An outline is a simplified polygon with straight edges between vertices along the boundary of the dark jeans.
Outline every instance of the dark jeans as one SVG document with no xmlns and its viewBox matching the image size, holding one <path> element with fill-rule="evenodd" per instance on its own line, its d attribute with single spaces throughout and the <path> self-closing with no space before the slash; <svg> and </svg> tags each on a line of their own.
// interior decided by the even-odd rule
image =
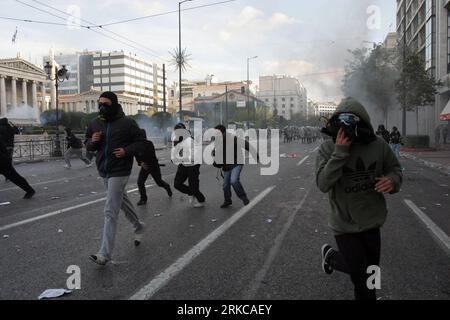
<svg viewBox="0 0 450 320">
<path fill-rule="evenodd" d="M 354 287 L 355 300 L 376 300 L 376 290 L 370 290 L 367 286 L 367 279 L 372 274 L 367 274 L 367 268 L 370 266 L 379 266 L 380 262 L 381 239 L 380 234 L 380 229 L 378 228 L 364 232 L 355 234 L 348 234 L 340 235 L 335 237 L 339 250 L 332 254 L 329 260 L 330 265 L 336 270 L 350 275 Z"/>
<path fill-rule="evenodd" d="M 141 168 L 138 179 L 138 182 L 137 182 L 140 194 L 142 200 L 147 200 L 147 196 L 146 192 L 145 183 L 147 180 L 149 175 L 151 175 L 156 184 L 160 187 L 166 189 L 167 192 L 170 188 L 169 184 L 162 180 L 161 170 L 160 169 L 159 165 L 151 168 L 148 170 L 143 169 L 145 168 Z"/>
<path fill-rule="evenodd" d="M 17 172 L 14 167 L 10 164 L 4 167 L 3 168 L 3 163 L 0 169 L 0 174 L 4 175 L 6 179 L 12 182 L 26 192 L 30 192 L 34 190 L 33 189 L 23 177 L 18 173 Z"/>
<path fill-rule="evenodd" d="M 232 170 L 224 172 L 224 181 L 223 186 L 225 201 L 227 202 L 231 202 L 232 194 L 231 190 L 231 186 L 232 186 L 237 196 L 241 199 L 246 199 L 247 195 L 240 181 L 240 177 L 243 166 L 239 165 L 235 167 Z"/>
<path fill-rule="evenodd" d="M 194 196 L 200 203 L 205 203 L 205 196 L 201 193 L 199 189 L 199 185 L 200 165 L 192 166 L 187 166 L 179 165 L 175 178 L 174 187 L 179 191 L 184 194 L 186 194 L 190 196 Z M 188 181 L 188 185 L 185 185 L 186 180 Z"/>
</svg>

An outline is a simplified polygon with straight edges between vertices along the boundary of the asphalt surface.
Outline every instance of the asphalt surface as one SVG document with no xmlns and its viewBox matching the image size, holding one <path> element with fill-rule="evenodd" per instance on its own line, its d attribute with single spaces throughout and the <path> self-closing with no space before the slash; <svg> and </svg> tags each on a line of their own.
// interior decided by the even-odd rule
<svg viewBox="0 0 450 320">
<path fill-rule="evenodd" d="M 303 145 L 295 143 L 281 146 L 281 153 L 298 154 L 298 158 L 280 158 L 280 172 L 274 176 L 260 176 L 260 166 L 245 166 L 241 179 L 251 199 L 256 199 L 248 211 L 234 195 L 234 206 L 225 210 L 219 209 L 223 196 L 216 169 L 206 166 L 201 167 L 201 189 L 207 197 L 207 206 L 202 209 L 191 208 L 186 197 L 175 191 L 172 199 L 168 198 L 164 190 L 154 186 L 148 181 L 149 205 L 136 209 L 147 227 L 143 242 L 139 248 L 134 248 L 132 228 L 124 216 L 120 217 L 113 262 L 105 267 L 98 267 L 87 259 L 99 249 L 103 225 L 104 188 L 95 168 L 86 169 L 81 161 L 73 159 L 73 170 L 63 169 L 63 162 L 49 162 L 17 165 L 17 169 L 37 190 L 36 197 L 29 201 L 22 200 L 23 192 L 10 183 L 0 182 L 0 203 L 12 202 L 0 207 L 0 299 L 36 299 L 46 289 L 66 288 L 67 268 L 73 264 L 81 268 L 81 289 L 59 299 L 128 299 L 146 291 L 149 299 L 284 299 L 291 300 L 314 299 L 353 299 L 352 287 L 348 276 L 342 274 L 324 275 L 321 269 L 320 247 L 325 243 L 336 244 L 327 225 L 327 216 L 330 212 L 327 196 L 316 189 L 314 174 L 316 151 L 319 144 Z M 450 299 L 450 251 L 404 202 L 409 199 L 446 234 L 450 236 L 450 177 L 403 158 L 405 181 L 401 194 L 388 197 L 389 218 L 382 232 L 381 299 Z M 167 150 L 158 152 L 159 159 L 168 166 L 162 168 L 165 180 L 173 184 L 175 170 Z M 136 189 L 137 169 L 135 167 L 128 186 L 133 203 L 139 199 Z"/>
</svg>

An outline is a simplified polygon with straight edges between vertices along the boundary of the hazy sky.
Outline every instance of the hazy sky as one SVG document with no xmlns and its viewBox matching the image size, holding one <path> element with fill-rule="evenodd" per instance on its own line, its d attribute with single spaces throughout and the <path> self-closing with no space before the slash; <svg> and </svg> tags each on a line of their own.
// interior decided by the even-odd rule
<svg viewBox="0 0 450 320">
<path fill-rule="evenodd" d="M 256 81 L 259 75 L 280 74 L 298 76 L 309 92 L 309 98 L 317 100 L 334 100 L 340 97 L 342 71 L 348 58 L 347 49 L 371 45 L 363 41 L 382 42 L 389 31 L 395 31 L 396 0 L 313 0 L 238 0 L 230 3 L 182 12 L 183 40 L 182 48 L 186 47 L 191 55 L 191 68 L 184 77 L 193 80 L 204 80 L 207 74 L 214 74 L 219 81 L 246 79 L 246 58 L 256 55 L 260 57 L 251 63 L 251 79 Z M 159 64 L 170 59 L 169 52 L 178 46 L 178 13 L 107 27 L 112 31 L 137 43 L 129 43 L 142 51 L 88 30 L 4 20 L 0 20 L 0 58 L 14 57 L 19 50 L 24 58 L 41 65 L 42 56 L 47 55 L 50 48 L 54 47 L 56 52 L 72 52 L 84 50 L 127 50 Z M 63 23 L 67 21 L 23 5 L 21 1 L 66 18 L 68 17 L 39 3 L 47 4 L 65 12 L 75 13 L 79 9 L 82 19 L 99 24 L 176 10 L 178 6 L 178 0 L 101 0 L 0 0 L 0 16 Z M 204 5 L 224 0 L 197 0 L 183 4 L 183 8 Z M 169 65 L 169 78 L 175 81 L 174 67 Z M 13 45 L 11 39 L 18 26 L 17 44 Z M 121 41 L 126 41 L 112 34 L 111 36 Z"/>
</svg>

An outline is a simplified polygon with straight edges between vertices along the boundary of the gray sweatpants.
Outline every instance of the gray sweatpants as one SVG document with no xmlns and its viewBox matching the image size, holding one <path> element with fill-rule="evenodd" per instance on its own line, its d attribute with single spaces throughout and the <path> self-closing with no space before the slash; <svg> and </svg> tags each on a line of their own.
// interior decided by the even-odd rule
<svg viewBox="0 0 450 320">
<path fill-rule="evenodd" d="M 105 215 L 105 219 L 102 243 L 99 253 L 104 256 L 109 260 L 111 260 L 113 250 L 119 213 L 121 208 L 124 212 L 126 217 L 131 223 L 136 231 L 142 227 L 142 225 L 132 204 L 126 192 L 126 188 L 129 178 L 128 176 L 124 177 L 118 177 L 104 178 L 104 182 L 107 192 L 107 197 L 104 210 Z"/>
<path fill-rule="evenodd" d="M 73 154 L 77 156 L 86 164 L 90 164 L 90 162 L 83 154 L 83 152 L 81 148 L 77 149 L 72 148 L 68 148 L 64 155 L 65 163 L 66 161 L 67 166 L 71 167 L 71 163 L 70 160 Z"/>
</svg>

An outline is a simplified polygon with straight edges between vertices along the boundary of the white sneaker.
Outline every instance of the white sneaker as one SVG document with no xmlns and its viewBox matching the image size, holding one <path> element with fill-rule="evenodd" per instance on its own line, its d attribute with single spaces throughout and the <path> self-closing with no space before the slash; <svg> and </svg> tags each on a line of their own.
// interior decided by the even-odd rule
<svg viewBox="0 0 450 320">
<path fill-rule="evenodd" d="M 88 164 L 86 164 L 86 168 L 89 168 L 93 166 L 93 162 L 92 162 Z"/>
<path fill-rule="evenodd" d="M 195 199 L 193 203 L 193 207 L 196 208 L 201 208 L 205 207 L 206 200 L 205 198 L 205 202 L 201 203 L 196 199 Z"/>
<path fill-rule="evenodd" d="M 191 204 L 191 205 L 195 203 L 196 200 L 194 196 L 189 196 L 189 204 Z"/>
<path fill-rule="evenodd" d="M 71 169 L 71 166 L 65 165 L 64 168 L 67 169 Z"/>
<path fill-rule="evenodd" d="M 134 239 L 134 243 L 136 247 L 140 245 L 142 241 L 143 235 L 145 231 L 145 224 L 143 223 L 141 223 L 141 226 L 137 229 L 135 230 L 134 235 L 135 235 Z"/>
</svg>

